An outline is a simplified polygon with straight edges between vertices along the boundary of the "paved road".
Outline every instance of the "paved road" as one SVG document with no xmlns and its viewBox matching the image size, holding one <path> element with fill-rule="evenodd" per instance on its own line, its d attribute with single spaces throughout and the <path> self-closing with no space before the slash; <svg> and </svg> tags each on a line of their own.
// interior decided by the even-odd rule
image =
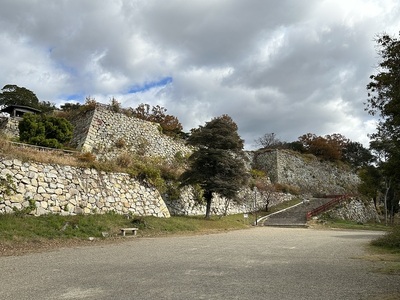
<svg viewBox="0 0 400 300">
<path fill-rule="evenodd" d="M 376 237 L 381 233 L 360 231 L 340 231 L 262 227 L 232 232 L 199 236 L 156 238 L 127 238 L 127 241 L 119 244 L 56 250 L 51 252 L 31 254 L 18 257 L 0 257 L 0 299 L 31 299 L 196 299 L 319 299 L 329 300 L 334 299 L 381 299 L 378 293 L 383 291 L 387 294 L 400 293 L 399 276 L 388 276 L 372 271 L 379 265 L 358 258 L 365 253 L 363 246 L 371 239 Z"/>
</svg>

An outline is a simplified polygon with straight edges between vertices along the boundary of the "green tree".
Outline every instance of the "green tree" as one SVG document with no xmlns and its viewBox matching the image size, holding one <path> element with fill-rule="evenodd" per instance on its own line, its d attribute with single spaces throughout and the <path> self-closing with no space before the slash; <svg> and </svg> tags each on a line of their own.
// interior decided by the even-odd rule
<svg viewBox="0 0 400 300">
<path fill-rule="evenodd" d="M 73 126 L 66 120 L 67 119 L 44 115 L 39 115 L 27 113 L 23 117 L 19 124 L 19 128 L 20 140 L 27 143 L 42 146 L 54 148 L 62 148 L 63 145 L 71 140 L 73 132 Z"/>
<path fill-rule="evenodd" d="M 34 93 L 24 87 L 20 87 L 16 85 L 5 85 L 2 90 L 2 93 L 0 93 L 0 106 L 18 105 L 27 106 L 41 110 L 43 112 L 47 112 L 55 110 L 55 106 L 49 102 L 44 101 L 40 101 Z"/>
<path fill-rule="evenodd" d="M 243 141 L 238 134 L 236 124 L 227 114 L 213 119 L 197 129 L 193 129 L 191 135 L 188 139 L 189 143 L 197 148 L 189 158 L 189 168 L 182 174 L 181 179 L 182 185 L 193 185 L 198 184 L 204 191 L 203 195 L 206 201 L 206 218 L 210 218 L 212 199 L 214 193 L 218 194 L 229 199 L 235 199 L 238 190 L 246 184 L 248 177 L 245 169 L 243 157 Z"/>
<path fill-rule="evenodd" d="M 344 161 L 348 163 L 355 168 L 365 167 L 369 165 L 370 165 L 373 160 L 373 156 L 370 151 L 371 150 L 366 149 L 362 144 L 357 142 L 349 141 L 344 147 L 342 151 L 342 158 Z"/>
<path fill-rule="evenodd" d="M 375 208 L 377 208 L 377 203 L 378 197 L 382 189 L 382 175 L 379 169 L 372 165 L 368 165 L 370 166 L 365 166 L 359 170 L 358 174 L 361 180 L 359 187 L 358 185 L 358 190 L 361 194 L 366 196 L 374 201 Z"/>
<path fill-rule="evenodd" d="M 379 115 L 379 121 L 377 127 L 377 132 L 371 135 L 371 148 L 382 155 L 378 161 L 378 166 L 382 172 L 386 187 L 385 198 L 385 204 L 388 200 L 392 205 L 386 205 L 387 210 L 390 210 L 392 214 L 398 210 L 394 204 L 399 202 L 398 200 L 400 192 L 400 170 L 399 166 L 400 160 L 400 40 L 387 34 L 383 34 L 377 37 L 376 42 L 378 45 L 378 53 L 381 57 L 376 74 L 370 76 L 371 82 L 367 85 L 368 95 L 366 106 L 366 110 L 372 115 Z"/>
</svg>

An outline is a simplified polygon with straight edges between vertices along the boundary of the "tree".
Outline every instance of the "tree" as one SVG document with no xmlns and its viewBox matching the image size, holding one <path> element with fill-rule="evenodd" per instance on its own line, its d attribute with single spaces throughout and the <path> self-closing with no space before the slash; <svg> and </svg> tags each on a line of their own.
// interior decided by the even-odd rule
<svg viewBox="0 0 400 300">
<path fill-rule="evenodd" d="M 382 175 L 379 169 L 372 165 L 365 166 L 358 172 L 359 178 L 360 176 L 361 182 L 359 186 L 358 185 L 358 190 L 361 194 L 366 196 L 374 201 L 375 208 L 377 208 L 377 200 L 380 193 L 382 189 Z"/>
<path fill-rule="evenodd" d="M 182 133 L 183 128 L 177 117 L 170 115 L 166 114 L 167 109 L 158 105 L 154 106 L 150 109 L 150 105 L 141 103 L 137 108 L 133 110 L 133 116 L 146 121 L 154 122 L 160 124 L 161 128 L 163 129 L 163 133 L 170 136 L 176 136 Z"/>
<path fill-rule="evenodd" d="M 0 93 L 0 106 L 18 105 L 27 106 L 41 110 L 43 112 L 47 112 L 55 110 L 55 106 L 49 102 L 43 101 L 41 102 L 33 92 L 23 87 L 20 87 L 16 85 L 5 85 L 2 90 L 2 93 Z"/>
<path fill-rule="evenodd" d="M 214 193 L 230 199 L 234 199 L 239 189 L 247 183 L 247 176 L 242 155 L 243 153 L 243 141 L 237 133 L 237 125 L 227 114 L 213 119 L 197 129 L 193 129 L 191 134 L 187 142 L 197 148 L 189 158 L 189 168 L 182 174 L 181 179 L 182 185 L 191 185 L 198 184 L 204 191 L 203 195 L 206 201 L 206 219 L 210 218 L 212 199 Z"/>
<path fill-rule="evenodd" d="M 27 143 L 46 147 L 57 148 L 62 148 L 63 144 L 64 144 L 71 140 L 73 133 L 73 128 L 70 122 L 63 118 L 48 116 L 43 114 L 41 115 L 26 113 L 23 117 L 19 124 L 19 128 L 20 140 Z"/>
<path fill-rule="evenodd" d="M 373 160 L 373 156 L 369 150 L 365 148 L 362 144 L 357 142 L 349 141 L 344 147 L 342 151 L 342 159 L 348 163 L 355 168 L 365 167 L 370 165 Z"/>
<path fill-rule="evenodd" d="M 395 213 L 398 208 L 398 199 L 400 192 L 400 168 L 398 167 L 400 162 L 400 60 L 400 40 L 387 34 L 383 34 L 377 37 L 376 41 L 378 45 L 378 53 L 381 57 L 376 74 L 370 76 L 371 82 L 367 85 L 368 95 L 366 106 L 366 110 L 372 115 L 379 115 L 379 121 L 377 127 L 377 132 L 371 135 L 371 148 L 377 152 L 383 154 L 380 158 L 378 166 L 382 172 L 386 187 L 385 198 L 385 205 L 388 200 L 391 204 L 386 206 L 387 210 L 391 209 L 391 214 Z"/>
<path fill-rule="evenodd" d="M 342 152 L 349 140 L 342 135 L 338 134 L 326 135 L 325 137 L 317 136 L 311 133 L 307 133 L 299 137 L 299 141 L 303 144 L 304 149 L 308 152 L 322 158 L 326 160 L 338 160 L 342 159 Z"/>
<path fill-rule="evenodd" d="M 277 138 L 275 133 L 266 133 L 255 141 L 257 145 L 261 146 L 264 149 L 274 149 L 282 147 L 284 143 Z"/>
</svg>

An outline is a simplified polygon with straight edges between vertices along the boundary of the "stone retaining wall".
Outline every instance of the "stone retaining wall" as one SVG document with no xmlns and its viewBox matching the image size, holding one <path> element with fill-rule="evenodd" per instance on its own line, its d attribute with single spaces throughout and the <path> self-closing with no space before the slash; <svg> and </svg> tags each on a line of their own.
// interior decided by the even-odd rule
<svg viewBox="0 0 400 300">
<path fill-rule="evenodd" d="M 361 223 L 365 223 L 370 221 L 375 222 L 379 222 L 379 216 L 374 206 L 373 202 L 368 203 L 364 203 L 364 202 L 358 199 L 353 199 L 349 202 L 343 202 L 337 207 L 326 213 L 328 217 L 336 219 L 348 220 L 357 222 Z"/>
<path fill-rule="evenodd" d="M 38 215 L 53 213 L 65 215 L 86 214 L 113 212 L 120 214 L 129 214 L 145 216 L 170 217 L 170 211 L 174 215 L 205 215 L 206 207 L 205 203 L 197 203 L 192 188 L 186 188 L 182 190 L 180 199 L 176 200 L 163 199 L 157 190 L 153 187 L 140 182 L 123 173 L 108 173 L 91 169 L 67 166 L 29 162 L 25 162 L 15 159 L 11 160 L 0 158 L 0 177 L 5 178 L 10 175 L 15 189 L 9 196 L 0 192 L 0 213 L 9 213 L 29 207 L 29 200 L 34 200 L 36 208 L 31 214 Z M 239 192 L 238 203 L 215 195 L 213 199 L 211 210 L 212 215 L 225 215 L 250 212 L 254 210 L 254 204 L 259 208 L 264 209 L 267 195 L 247 188 Z M 274 195 L 268 195 L 271 207 L 275 205 L 292 199 L 292 194 L 274 193 Z"/>
<path fill-rule="evenodd" d="M 254 207 L 263 210 L 266 206 L 267 198 L 269 201 L 269 207 L 272 207 L 281 203 L 291 200 L 296 197 L 290 194 L 280 193 L 276 193 L 264 194 L 250 189 L 249 187 L 241 190 L 238 194 L 238 199 L 235 201 L 221 197 L 218 195 L 213 195 L 211 210 L 211 215 L 226 215 L 244 213 L 248 213 L 254 211 Z M 184 188 L 181 192 L 181 198 L 177 200 L 172 200 L 164 199 L 166 204 L 168 207 L 171 215 L 205 215 L 206 211 L 206 204 L 196 201 L 192 188 Z"/>
<path fill-rule="evenodd" d="M 1 132 L 7 136 L 7 137 L 17 139 L 19 138 L 19 127 L 18 127 L 20 119 L 22 118 L 20 118 L 0 117 L 0 132 Z"/>
<path fill-rule="evenodd" d="M 183 156 L 191 154 L 191 148 L 186 146 L 182 140 L 169 137 L 161 133 L 161 128 L 159 124 L 146 121 L 133 117 L 129 117 L 121 113 L 114 112 L 110 106 L 98 104 L 94 110 L 86 112 L 84 116 L 77 118 L 73 123 L 75 127 L 74 136 L 72 144 L 84 152 L 91 152 L 96 155 L 98 159 L 105 160 L 110 160 L 114 159 L 119 155 L 124 152 L 136 153 L 149 156 L 168 158 L 174 158 L 178 153 Z"/>
<path fill-rule="evenodd" d="M 170 217 L 169 211 L 159 193 L 156 189 L 139 182 L 128 175 L 123 173 L 112 173 L 100 172 L 93 169 L 86 169 L 67 166 L 22 162 L 16 159 L 12 160 L 0 159 L 0 177 L 5 178 L 9 173 L 15 186 L 15 191 L 9 196 L 0 194 L 0 213 L 10 213 L 15 209 L 20 210 L 29 206 L 29 199 L 34 200 L 36 204 L 35 215 L 40 215 L 50 213 L 58 213 L 66 215 L 114 212 L 121 214 L 132 214 L 142 216 Z"/>
<path fill-rule="evenodd" d="M 360 180 L 356 173 L 351 170 L 334 163 L 325 161 L 321 161 L 312 155 L 303 155 L 292 151 L 282 150 L 272 150 L 254 154 L 254 163 L 255 167 L 264 170 L 270 178 L 273 183 L 277 183 L 289 185 L 298 188 L 303 193 L 308 193 L 316 195 L 321 194 L 341 194 L 352 193 L 356 190 Z"/>
</svg>

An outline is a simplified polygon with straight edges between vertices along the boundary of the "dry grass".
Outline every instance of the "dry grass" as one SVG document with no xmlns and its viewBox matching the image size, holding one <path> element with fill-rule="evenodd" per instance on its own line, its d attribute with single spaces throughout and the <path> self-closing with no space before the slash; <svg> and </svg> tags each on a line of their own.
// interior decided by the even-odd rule
<svg viewBox="0 0 400 300">
<path fill-rule="evenodd" d="M 14 143 L 10 141 L 4 136 L 0 136 L 0 156 L 7 159 L 17 159 L 26 162 L 35 162 L 47 164 L 51 164 L 66 165 L 74 167 L 88 168 L 92 168 L 103 171 L 110 172 L 122 172 L 131 174 L 135 174 L 132 169 L 136 169 L 139 173 L 144 171 L 146 173 L 147 168 L 156 169 L 167 179 L 172 180 L 178 178 L 184 169 L 184 163 L 174 162 L 170 163 L 160 158 L 155 158 L 142 156 L 125 152 L 121 153 L 114 161 L 97 161 L 95 156 L 91 153 L 83 153 L 75 151 L 66 151 L 28 145 L 24 144 Z"/>
<path fill-rule="evenodd" d="M 78 152 L 75 154 L 71 152 L 69 153 L 65 153 L 59 150 L 43 150 L 39 147 L 35 147 L 23 146 L 16 144 L 14 144 L 6 139 L 5 137 L 0 137 L 0 155 L 5 158 L 12 159 L 18 159 L 25 162 L 28 161 L 34 161 L 44 163 L 65 165 L 76 166 L 81 166 L 78 156 Z"/>
</svg>

